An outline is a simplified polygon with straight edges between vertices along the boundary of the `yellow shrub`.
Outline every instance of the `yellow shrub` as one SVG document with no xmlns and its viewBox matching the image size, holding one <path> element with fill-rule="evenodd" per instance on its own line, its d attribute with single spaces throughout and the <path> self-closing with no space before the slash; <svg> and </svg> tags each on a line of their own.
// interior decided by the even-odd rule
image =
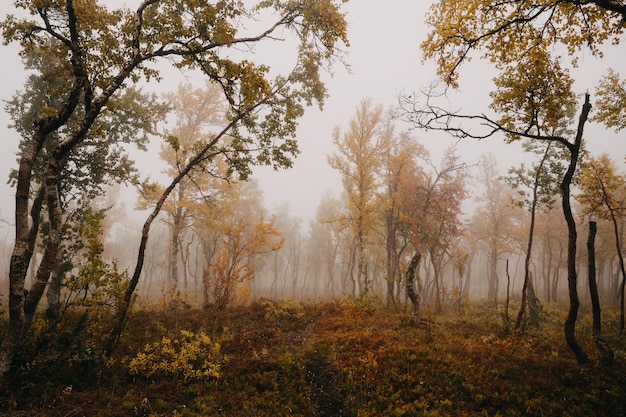
<svg viewBox="0 0 626 417">
<path fill-rule="evenodd" d="M 223 359 L 220 353 L 220 345 L 203 332 L 195 333 L 186 330 L 181 330 L 179 338 L 173 339 L 164 336 L 159 343 L 149 344 L 130 361 L 129 366 L 130 374 L 148 377 L 159 376 L 171 376 L 182 377 L 186 383 L 190 380 L 211 377 L 219 378 Z"/>
</svg>

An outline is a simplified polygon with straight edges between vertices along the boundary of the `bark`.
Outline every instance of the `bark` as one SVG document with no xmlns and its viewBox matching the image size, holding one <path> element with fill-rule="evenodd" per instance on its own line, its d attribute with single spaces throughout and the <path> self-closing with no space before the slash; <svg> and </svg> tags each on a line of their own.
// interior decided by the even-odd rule
<svg viewBox="0 0 626 417">
<path fill-rule="evenodd" d="M 397 303 L 395 296 L 395 283 L 398 259 L 397 258 L 395 223 L 392 215 L 388 213 L 386 217 L 386 267 L 387 271 L 386 275 L 387 293 L 387 305 L 389 306 L 393 305 L 395 307 Z"/>
<path fill-rule="evenodd" d="M 507 285 L 506 289 L 505 312 L 505 324 L 507 333 L 510 329 L 509 305 L 510 299 L 510 290 L 511 280 L 509 272 L 509 261 L 507 258 L 506 263 L 506 267 Z"/>
<path fill-rule="evenodd" d="M 29 204 L 31 183 L 34 162 L 41 150 L 49 129 L 46 123 L 40 123 L 32 138 L 24 149 L 21 155 L 17 173 L 17 180 L 15 198 L 15 242 L 10 262 L 9 273 L 9 318 L 8 327 L 0 345 L 0 375 L 7 373 L 11 366 L 13 358 L 21 343 L 24 326 L 25 279 L 33 252 L 39 221 L 39 213 L 44 196 L 42 187 L 39 194 L 33 203 L 32 212 L 37 215 L 33 219 L 33 226 L 29 228 Z"/>
<path fill-rule="evenodd" d="M 527 288 L 528 294 L 528 304 L 531 322 L 533 324 L 538 324 L 539 322 L 540 305 L 535 293 L 534 286 L 533 276 L 531 273 L 529 277 L 528 290 Z"/>
<path fill-rule="evenodd" d="M 593 327 L 592 333 L 593 339 L 600 353 L 601 362 L 609 367 L 613 364 L 614 354 L 610 347 L 601 337 L 601 310 L 597 286 L 596 277 L 595 248 L 595 239 L 597 228 L 596 222 L 591 221 L 589 224 L 589 231 L 587 243 L 588 257 L 588 263 L 589 287 L 592 306 Z"/>
<path fill-rule="evenodd" d="M 610 205 L 606 196 L 605 197 L 605 202 L 608 207 L 612 222 L 615 236 L 616 248 L 620 270 L 622 277 L 621 283 L 619 288 L 620 306 L 620 328 L 619 333 L 622 335 L 625 327 L 625 293 L 624 293 L 626 281 L 626 269 L 624 263 L 624 258 L 622 253 L 621 242 L 618 223 L 614 209 Z"/>
<path fill-rule="evenodd" d="M 520 329 L 521 323 L 529 295 L 529 286 L 532 290 L 532 296 L 534 305 L 536 306 L 536 299 L 532 285 L 530 274 L 530 262 L 532 254 L 533 243 L 536 215 L 538 194 L 540 178 L 543 168 L 550 151 L 551 145 L 550 143 L 546 146 L 546 150 L 535 172 L 532 193 L 532 198 L 530 212 L 531 216 L 529 229 L 524 268 L 524 279 L 521 304 L 515 324 L 515 329 Z M 537 309 L 532 310 L 536 314 L 531 314 L 531 321 L 536 325 Z"/>
<path fill-rule="evenodd" d="M 462 293 L 464 298 L 468 299 L 470 295 L 470 285 L 471 279 L 472 265 L 474 257 L 474 250 L 472 250 L 468 258 L 467 265 L 467 269 L 465 277 L 465 282 L 464 284 Z"/>
<path fill-rule="evenodd" d="M 184 223 L 184 208 L 180 206 L 185 197 L 185 188 L 183 183 L 178 183 L 178 194 L 176 200 L 176 206 L 172 217 L 172 223 L 170 227 L 171 231 L 170 252 L 170 289 L 173 295 L 179 293 L 178 283 L 179 281 L 179 273 L 178 269 L 179 261 L 179 255 L 181 247 Z"/>
<path fill-rule="evenodd" d="M 570 152 L 570 162 L 560 186 L 562 193 L 562 204 L 564 216 L 568 227 L 567 266 L 567 271 L 569 306 L 568 313 L 564 325 L 564 332 L 567 343 L 574 354 L 579 364 L 583 364 L 587 362 L 587 356 L 577 340 L 575 334 L 575 327 L 580 303 L 577 290 L 577 273 L 576 269 L 577 235 L 575 220 L 572 212 L 570 198 L 570 190 L 574 175 L 577 166 L 582 140 L 584 125 L 591 109 L 590 97 L 587 93 L 580 117 L 576 136 L 573 144 L 569 144 L 568 148 Z"/>
<path fill-rule="evenodd" d="M 48 212 L 49 230 L 42 260 L 37 271 L 35 280 L 30 289 L 24 303 L 24 331 L 28 331 L 32 323 L 37 308 L 49 281 L 52 272 L 56 264 L 61 241 L 63 221 L 63 212 L 61 206 L 59 191 L 59 183 L 60 173 L 67 161 L 67 154 L 55 152 L 49 160 L 47 168 L 45 190 Z"/>
<path fill-rule="evenodd" d="M 46 311 L 46 317 L 51 320 L 55 320 L 59 318 L 61 309 L 61 298 L 60 298 L 62 274 L 60 272 L 60 257 L 57 253 L 57 259 L 54 266 L 46 293 L 47 306 Z"/>
<path fill-rule="evenodd" d="M 365 239 L 362 230 L 362 222 L 360 219 L 358 223 L 359 230 L 357 236 L 357 269 L 359 289 L 359 295 L 362 296 L 366 295 L 368 293 L 369 287 L 368 279 L 365 262 L 365 252 L 364 243 Z"/>
<path fill-rule="evenodd" d="M 412 316 L 414 320 L 418 320 L 419 316 L 420 300 L 419 295 L 415 290 L 415 277 L 419 264 L 421 258 L 421 254 L 417 251 L 412 258 L 406 272 L 406 287 L 407 295 L 410 300 L 412 304 Z"/>
<path fill-rule="evenodd" d="M 441 313 L 442 311 L 442 304 L 441 295 L 443 286 L 441 282 L 441 265 L 443 257 L 442 253 L 436 253 L 436 249 L 432 248 L 430 251 L 430 256 L 431 264 L 433 268 L 433 282 L 434 286 L 433 289 L 434 293 L 435 309 L 436 312 Z"/>
<path fill-rule="evenodd" d="M 494 247 L 491 251 L 489 258 L 489 270 L 488 274 L 489 280 L 488 294 L 488 298 L 494 302 L 494 306 L 497 307 L 498 305 L 499 279 L 497 273 L 498 250 Z"/>
</svg>

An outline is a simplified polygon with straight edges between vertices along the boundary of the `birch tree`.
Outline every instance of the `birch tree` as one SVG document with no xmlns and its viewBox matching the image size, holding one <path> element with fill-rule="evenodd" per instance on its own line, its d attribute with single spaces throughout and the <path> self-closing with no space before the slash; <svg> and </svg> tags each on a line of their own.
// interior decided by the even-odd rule
<svg viewBox="0 0 626 417">
<path fill-rule="evenodd" d="M 348 201 L 348 211 L 355 242 L 357 274 L 360 295 L 367 294 L 371 289 L 371 283 L 368 276 L 366 255 L 369 242 L 376 220 L 376 192 L 378 186 L 375 173 L 379 165 L 380 151 L 379 141 L 382 118 L 382 106 L 373 104 L 371 99 L 367 98 L 360 102 L 346 132 L 342 134 L 338 126 L 333 133 L 333 142 L 337 148 L 337 152 L 329 156 L 328 160 L 331 167 L 338 170 L 342 177 L 342 182 Z"/>
</svg>

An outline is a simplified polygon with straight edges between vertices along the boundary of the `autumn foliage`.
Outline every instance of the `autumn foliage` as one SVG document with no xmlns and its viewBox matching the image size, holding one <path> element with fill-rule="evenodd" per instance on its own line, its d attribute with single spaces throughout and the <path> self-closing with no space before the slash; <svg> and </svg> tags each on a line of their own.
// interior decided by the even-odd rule
<svg viewBox="0 0 626 417">
<path fill-rule="evenodd" d="M 134 337 L 125 339 L 116 355 L 105 365 L 82 367 L 78 361 L 68 365 L 59 358 L 39 356 L 35 360 L 46 360 L 50 367 L 31 374 L 25 369 L 33 358 L 23 363 L 24 371 L 13 375 L 12 383 L 0 390 L 0 407 L 11 415 L 64 416 L 71 413 L 94 416 L 163 416 L 175 414 L 190 416 L 417 416 L 466 416 L 489 415 L 525 416 L 574 415 L 614 416 L 626 414 L 626 359 L 623 348 L 616 351 L 615 366 L 608 368 L 590 365 L 582 368 L 574 363 L 562 338 L 561 323 L 567 311 L 554 304 L 546 306 L 549 320 L 539 329 L 505 335 L 501 314 L 491 306 L 466 304 L 463 315 L 433 315 L 431 327 L 413 327 L 409 314 L 387 310 L 375 299 L 363 300 L 348 298 L 331 303 L 300 303 L 289 299 L 255 301 L 249 305 L 225 309 L 154 306 L 134 313 L 127 332 Z M 615 314 L 608 314 L 606 337 L 615 346 L 620 346 Z M 581 322 L 584 344 L 590 344 L 590 322 Z"/>
</svg>

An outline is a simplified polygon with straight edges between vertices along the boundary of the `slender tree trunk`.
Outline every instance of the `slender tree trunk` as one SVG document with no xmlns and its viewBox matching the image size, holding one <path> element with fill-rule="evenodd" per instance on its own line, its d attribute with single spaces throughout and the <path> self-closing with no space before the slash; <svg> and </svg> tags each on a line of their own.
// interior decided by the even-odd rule
<svg viewBox="0 0 626 417">
<path fill-rule="evenodd" d="M 464 298 L 469 299 L 470 293 L 470 286 L 472 271 L 472 265 L 474 257 L 474 250 L 471 250 L 467 262 L 467 269 L 465 277 L 465 281 L 463 291 L 462 293 Z"/>
<path fill-rule="evenodd" d="M 387 287 L 386 291 L 387 303 L 388 306 L 396 306 L 395 291 L 395 276 L 397 268 L 397 259 L 396 240 L 394 223 L 391 215 L 388 214 L 386 220 L 386 281 Z"/>
<path fill-rule="evenodd" d="M 178 286 L 179 276 L 178 268 L 179 254 L 181 246 L 182 237 L 183 219 L 184 214 L 183 209 L 180 205 L 184 196 L 185 188 L 181 182 L 178 185 L 177 206 L 174 211 L 171 227 L 170 254 L 170 290 L 172 294 L 176 294 L 179 290 Z"/>
<path fill-rule="evenodd" d="M 556 266 L 553 274 L 553 278 L 551 286 L 552 296 L 552 300 L 555 304 L 557 301 L 557 294 L 558 290 L 559 274 L 560 270 L 559 266 Z"/>
<path fill-rule="evenodd" d="M 433 268 L 434 297 L 435 305 L 435 311 L 441 314 L 442 310 L 442 305 L 441 294 L 443 290 L 443 285 L 441 281 L 441 264 L 442 260 L 440 254 L 435 254 L 436 249 L 432 249 L 430 253 L 431 264 Z"/>
<path fill-rule="evenodd" d="M 600 353 L 601 361 L 604 365 L 610 366 L 613 364 L 614 354 L 610 347 L 601 337 L 601 310 L 597 286 L 596 277 L 595 248 L 595 239 L 597 228 L 596 222 L 591 221 L 589 224 L 589 233 L 587 242 L 588 256 L 588 264 L 589 286 L 592 308 L 593 324 L 593 328 L 592 332 L 594 341 Z"/>
<path fill-rule="evenodd" d="M 497 249 L 492 248 L 491 253 L 489 259 L 489 274 L 488 272 L 489 280 L 489 285 L 488 298 L 494 302 L 494 305 L 497 309 L 498 303 L 499 279 L 497 273 L 497 264 L 498 258 Z"/>
<path fill-rule="evenodd" d="M 570 144 L 569 148 L 570 154 L 570 162 L 561 184 L 562 198 L 562 205 L 565 219 L 568 226 L 567 269 L 569 304 L 569 308 L 567 317 L 564 323 L 564 332 L 567 343 L 574 354 L 579 364 L 583 364 L 587 362 L 587 356 L 577 340 L 575 334 L 575 327 L 580 303 L 578 295 L 577 286 L 576 256 L 577 248 L 577 236 L 575 220 L 572 212 L 570 200 L 570 189 L 578 161 L 582 140 L 584 125 L 591 109 L 590 98 L 589 94 L 585 94 L 585 102 L 580 117 L 574 144 Z"/>
<path fill-rule="evenodd" d="M 349 287 L 348 290 L 350 296 L 355 297 L 356 295 L 356 290 L 357 284 L 354 275 L 354 271 L 356 252 L 356 246 L 351 249 L 349 263 L 346 279 L 348 282 Z"/>
<path fill-rule="evenodd" d="M 412 304 L 412 316 L 415 321 L 419 318 L 420 299 L 419 295 L 415 290 L 415 277 L 419 264 L 421 258 L 421 254 L 417 251 L 412 258 L 406 272 L 405 283 L 406 287 L 407 295 L 410 300 Z"/>
<path fill-rule="evenodd" d="M 536 296 L 536 293 L 534 287 L 534 279 L 532 274 L 530 274 L 529 279 L 527 291 L 528 293 L 528 304 L 531 322 L 531 323 L 535 325 L 539 323 L 539 319 L 540 307 L 539 301 Z"/>
<path fill-rule="evenodd" d="M 510 300 L 510 292 L 511 280 L 509 272 L 509 261 L 507 258 L 506 262 L 506 266 L 507 286 L 506 290 L 505 313 L 505 327 L 507 333 L 510 329 L 509 304 Z"/>
<path fill-rule="evenodd" d="M 365 258 L 364 237 L 360 229 L 359 231 L 358 237 L 357 252 L 357 269 L 359 289 L 359 295 L 363 296 L 367 294 L 369 289 L 369 285 L 365 262 Z"/>
<path fill-rule="evenodd" d="M 608 206 L 614 230 L 616 246 L 616 250 L 620 269 L 622 277 L 621 283 L 619 287 L 620 307 L 620 328 L 619 332 L 621 336 L 623 333 L 625 326 L 625 298 L 626 270 L 624 263 L 624 258 L 622 253 L 620 236 L 618 224 L 617 219 L 615 215 L 614 209 L 611 208 L 605 195 L 605 201 L 607 206 Z"/>
<path fill-rule="evenodd" d="M 530 294 L 528 289 L 532 284 L 530 276 L 530 262 L 532 254 L 534 232 L 538 199 L 539 182 L 546 159 L 547 161 L 551 146 L 549 142 L 543 156 L 535 172 L 532 193 L 532 198 L 530 212 L 531 216 L 528 237 L 526 253 L 524 265 L 524 279 L 521 304 L 515 324 L 515 329 L 519 329 L 521 325 L 521 321 L 526 307 L 527 300 Z M 536 306 L 536 298 L 535 298 L 534 290 L 532 290 L 533 302 Z M 531 321 L 535 321 L 533 316 L 531 313 Z"/>
<path fill-rule="evenodd" d="M 254 111 L 256 107 L 255 105 L 239 115 L 234 119 L 225 127 L 195 155 L 171 182 L 163 192 L 152 211 L 144 223 L 141 235 L 135 268 L 127 289 L 121 302 L 105 345 L 105 353 L 110 356 L 120 337 L 124 327 L 129 309 L 132 303 L 135 290 L 139 282 L 145 260 L 145 252 L 150 231 L 152 224 L 160 212 L 165 202 L 175 188 L 192 169 L 200 163 L 210 157 L 210 151 L 223 136 L 243 117 L 248 113 Z"/>
</svg>

